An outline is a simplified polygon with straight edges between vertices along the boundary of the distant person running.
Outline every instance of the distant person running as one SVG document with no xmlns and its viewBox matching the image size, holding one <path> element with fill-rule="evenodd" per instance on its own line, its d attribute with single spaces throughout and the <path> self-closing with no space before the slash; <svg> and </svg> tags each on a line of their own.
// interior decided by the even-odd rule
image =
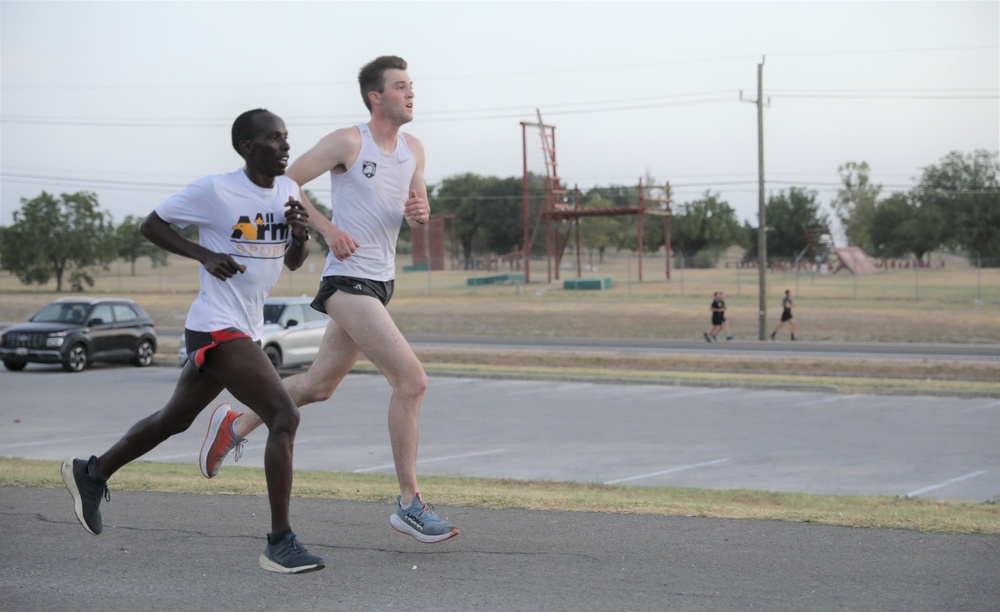
<svg viewBox="0 0 1000 612">
<path fill-rule="evenodd" d="M 712 328 L 707 332 L 703 333 L 705 340 L 710 343 L 717 340 L 716 336 L 720 330 L 726 334 L 726 340 L 733 340 L 732 336 L 728 336 L 728 323 L 725 317 L 726 305 L 724 299 L 724 292 L 718 291 L 713 294 L 713 300 L 710 306 L 712 314 L 711 320 Z"/>
<path fill-rule="evenodd" d="M 770 337 L 773 342 L 776 338 L 776 333 L 783 327 L 786 322 L 789 324 L 790 332 L 790 338 L 792 341 L 796 341 L 795 332 L 795 323 L 792 311 L 793 304 L 790 295 L 790 290 L 786 290 L 782 303 L 783 310 L 780 322 L 771 334 Z"/>
<path fill-rule="evenodd" d="M 100 457 L 65 459 L 61 475 L 74 500 L 76 517 L 89 534 L 102 533 L 101 499 L 111 500 L 106 481 L 119 469 L 142 456 L 172 436 L 187 430 L 201 411 L 225 389 L 245 403 L 267 424 L 268 432 L 264 460 L 271 519 L 265 552 L 259 558 L 260 568 L 276 573 L 300 573 L 323 569 L 326 562 L 303 547 L 290 527 L 289 506 L 292 483 L 293 444 L 300 414 L 258 341 L 263 327 L 263 302 L 281 274 L 282 263 L 295 271 L 307 257 L 308 213 L 298 200 L 299 186 L 284 175 L 289 149 L 285 124 L 279 117 L 261 108 L 241 114 L 232 125 L 232 144 L 246 164 L 234 172 L 201 178 L 157 206 L 141 224 L 140 232 L 153 243 L 170 252 L 199 261 L 200 291 L 189 311 L 185 325 L 186 346 L 191 356 L 181 371 L 174 393 L 163 408 L 139 421 Z M 186 240 L 169 225 L 199 227 L 199 243 Z"/>
</svg>

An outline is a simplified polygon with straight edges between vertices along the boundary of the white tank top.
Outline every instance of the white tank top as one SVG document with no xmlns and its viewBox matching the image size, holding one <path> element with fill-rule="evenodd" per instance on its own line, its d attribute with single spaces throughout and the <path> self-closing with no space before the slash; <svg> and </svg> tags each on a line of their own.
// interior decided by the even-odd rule
<svg viewBox="0 0 1000 612">
<path fill-rule="evenodd" d="M 337 227 L 354 237 L 359 243 L 358 249 L 344 261 L 338 260 L 331 252 L 327 256 L 323 276 L 349 276 L 378 281 L 394 280 L 395 274 L 395 253 L 400 228 L 404 218 L 404 210 L 416 164 L 402 133 L 398 134 L 395 150 L 391 154 L 385 155 L 374 141 L 367 124 L 363 123 L 357 126 L 361 135 L 362 145 L 355 162 L 344 174 L 331 173 L 332 221 Z"/>
</svg>

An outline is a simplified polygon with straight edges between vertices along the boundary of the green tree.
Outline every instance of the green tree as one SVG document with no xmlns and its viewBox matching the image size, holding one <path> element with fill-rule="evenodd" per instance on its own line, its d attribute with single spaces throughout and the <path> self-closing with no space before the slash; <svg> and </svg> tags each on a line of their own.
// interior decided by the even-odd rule
<svg viewBox="0 0 1000 612">
<path fill-rule="evenodd" d="M 671 237 L 672 248 L 684 257 L 686 267 L 710 267 L 715 265 L 722 250 L 734 244 L 746 244 L 745 235 L 741 228 L 734 209 L 726 202 L 720 200 L 718 195 L 706 190 L 702 198 L 679 205 L 672 220 Z"/>
<path fill-rule="evenodd" d="M 461 250 L 465 269 L 473 269 L 476 253 L 508 253 L 523 242 L 523 186 L 521 177 L 502 178 L 481 176 L 469 173 L 444 179 L 431 198 L 432 214 L 454 214 L 455 234 Z"/>
<path fill-rule="evenodd" d="M 589 263 L 593 268 L 594 262 L 594 255 L 596 250 L 599 264 L 603 263 L 603 257 L 608 248 L 619 245 L 622 237 L 627 231 L 624 222 L 625 217 L 615 216 L 593 216 L 580 219 L 580 227 L 581 249 L 586 249 L 589 254 Z M 584 197 L 581 203 L 581 208 L 598 210 L 614 208 L 613 201 L 603 199 L 598 192 L 591 190 L 591 195 Z"/>
<path fill-rule="evenodd" d="M 913 206 L 905 194 L 894 193 L 877 204 L 870 231 L 870 235 L 872 246 L 868 253 L 873 256 L 881 258 L 898 258 L 909 252 L 902 228 L 913 215 Z"/>
<path fill-rule="evenodd" d="M 636 186 L 611 185 L 603 187 L 594 187 L 587 191 L 584 196 L 584 201 L 590 200 L 594 198 L 599 198 L 602 200 L 611 202 L 611 207 L 623 207 L 636 206 L 638 203 L 638 192 Z"/>
<path fill-rule="evenodd" d="M 82 191 L 74 194 L 63 194 L 58 198 L 43 191 L 39 196 L 31 200 L 21 198 L 22 208 L 13 214 L 14 223 L 5 231 L 1 255 L 3 269 L 13 272 L 23 284 L 44 284 L 54 277 L 57 291 L 62 291 L 64 278 L 68 280 L 73 291 L 83 291 L 84 285 L 93 286 L 93 280 L 86 269 L 94 265 L 106 268 L 116 255 L 116 242 L 113 226 L 108 215 L 98 209 L 96 194 Z"/>
<path fill-rule="evenodd" d="M 997 152 L 978 150 L 968 154 L 953 151 L 947 155 L 936 165 L 929 166 L 924 169 L 920 182 L 913 193 L 914 200 L 922 207 L 937 211 L 943 231 L 942 240 L 945 244 L 967 251 L 971 261 L 976 262 L 979 257 L 1000 266 L 1000 203 L 1000 163 Z"/>
<path fill-rule="evenodd" d="M 770 195 L 765 206 L 767 251 L 768 258 L 777 258 L 793 260 L 803 252 L 808 244 L 805 227 L 825 227 L 829 224 L 827 215 L 821 211 L 816 199 L 816 192 L 803 187 L 791 187 L 787 193 L 783 191 Z M 748 261 L 757 260 L 758 236 L 757 228 L 751 228 L 747 237 L 750 244 L 744 259 Z M 744 226 L 744 233 L 746 236 L 748 227 Z"/>
<path fill-rule="evenodd" d="M 894 193 L 877 203 L 870 233 L 872 244 L 870 253 L 875 256 L 884 258 L 901 257 L 911 253 L 917 260 L 922 260 L 926 254 L 941 245 L 942 226 L 940 212 L 936 207 L 921 205 L 915 198 L 903 193 Z"/>
<path fill-rule="evenodd" d="M 638 217 L 631 213 L 600 216 L 585 217 L 581 219 L 592 242 L 599 239 L 603 243 L 602 250 L 610 246 L 623 250 L 638 251 Z M 612 185 L 605 187 L 593 187 L 585 193 L 581 201 L 581 209 L 603 209 L 612 211 L 616 209 L 633 208 L 639 204 L 637 186 Z M 665 225 L 662 218 L 654 215 L 643 215 L 643 251 L 653 253 L 657 252 L 665 243 Z M 645 180 L 647 185 L 655 184 L 655 180 L 647 176 Z"/>
<path fill-rule="evenodd" d="M 148 241 L 141 233 L 139 229 L 143 219 L 129 214 L 115 230 L 115 238 L 118 257 L 131 264 L 131 276 L 136 276 L 136 262 L 143 257 L 148 257 L 154 268 L 167 265 L 167 252 Z"/>
<path fill-rule="evenodd" d="M 883 187 L 870 182 L 870 168 L 866 161 L 859 162 L 848 162 L 838 167 L 843 186 L 838 192 L 836 199 L 832 203 L 832 207 L 842 225 L 849 244 L 860 247 L 867 252 L 872 251 L 871 229 L 880 192 Z"/>
</svg>

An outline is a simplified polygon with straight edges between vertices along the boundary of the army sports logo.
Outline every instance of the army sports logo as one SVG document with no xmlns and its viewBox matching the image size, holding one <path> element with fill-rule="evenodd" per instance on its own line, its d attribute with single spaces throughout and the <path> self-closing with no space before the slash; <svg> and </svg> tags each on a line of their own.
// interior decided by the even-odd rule
<svg viewBox="0 0 1000 612">
<path fill-rule="evenodd" d="M 377 165 L 375 162 L 367 161 L 363 161 L 362 169 L 362 173 L 368 178 L 372 178 L 375 174 Z"/>
</svg>

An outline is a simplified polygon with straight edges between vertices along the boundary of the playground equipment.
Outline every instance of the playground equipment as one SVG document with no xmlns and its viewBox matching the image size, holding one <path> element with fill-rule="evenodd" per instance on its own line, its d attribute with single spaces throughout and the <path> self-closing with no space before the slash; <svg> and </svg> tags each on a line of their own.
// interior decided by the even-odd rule
<svg viewBox="0 0 1000 612">
<path fill-rule="evenodd" d="M 576 269 L 578 279 L 582 273 L 579 221 L 583 217 L 637 215 L 638 249 L 638 280 L 642 281 L 643 235 L 643 220 L 646 215 L 663 217 L 665 222 L 666 250 L 665 278 L 669 281 L 671 273 L 671 188 L 668 181 L 662 191 L 662 198 L 646 193 L 641 177 L 638 184 L 638 200 L 636 206 L 590 209 L 581 209 L 579 189 L 575 185 L 571 197 L 558 175 L 554 126 L 544 124 L 539 111 L 537 123 L 521 122 L 522 132 L 523 176 L 524 270 L 525 282 L 530 282 L 530 255 L 539 228 L 544 228 L 545 235 L 548 282 L 558 280 L 563 255 L 572 234 L 575 230 Z M 545 175 L 541 193 L 533 190 L 529 165 L 529 129 L 536 130 L 540 136 Z M 532 223 L 532 207 L 533 201 L 537 209 Z"/>
<path fill-rule="evenodd" d="M 870 257 L 859 247 L 850 246 L 846 247 L 837 247 L 829 227 L 825 225 L 815 226 L 802 225 L 808 244 L 796 258 L 794 264 L 798 265 L 803 256 L 809 255 L 811 261 L 817 263 L 827 263 L 835 274 L 843 268 L 856 275 L 877 273 L 877 269 Z"/>
</svg>

